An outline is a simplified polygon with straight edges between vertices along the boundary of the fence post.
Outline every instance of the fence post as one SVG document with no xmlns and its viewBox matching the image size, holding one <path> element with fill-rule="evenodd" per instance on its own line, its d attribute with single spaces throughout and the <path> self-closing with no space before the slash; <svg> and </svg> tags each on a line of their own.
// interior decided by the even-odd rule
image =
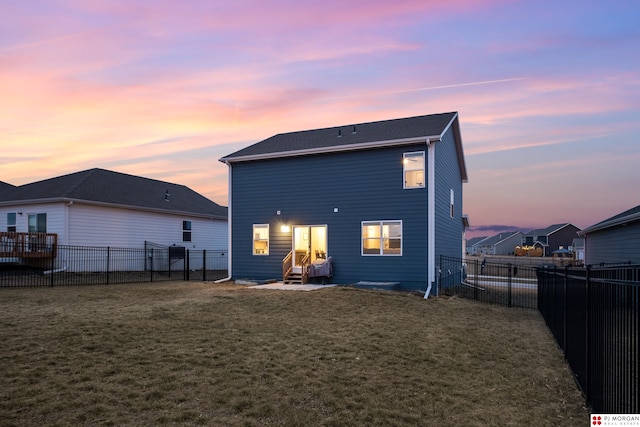
<svg viewBox="0 0 640 427">
<path fill-rule="evenodd" d="M 53 287 L 54 285 L 54 274 L 55 258 L 53 255 L 53 251 L 52 253 L 51 260 L 51 264 L 50 269 L 51 273 L 50 286 Z"/>
<path fill-rule="evenodd" d="M 190 267 L 190 253 L 189 249 L 186 249 L 186 262 L 184 274 L 185 274 L 185 280 L 189 282 L 189 278 L 190 274 L 189 275 Z"/>
<path fill-rule="evenodd" d="M 474 300 L 478 301 L 478 295 L 479 277 L 479 272 L 478 259 L 474 260 L 475 266 L 474 273 L 475 271 L 474 277 L 475 281 L 474 286 Z"/>
<path fill-rule="evenodd" d="M 512 265 L 510 262 L 508 265 L 508 307 L 512 307 Z"/>
<path fill-rule="evenodd" d="M 153 271 L 154 267 L 153 263 L 154 255 L 154 250 L 155 249 L 151 248 L 150 257 L 150 282 L 153 282 Z"/>
<path fill-rule="evenodd" d="M 586 318 L 585 325 L 586 330 L 585 335 L 586 346 L 585 350 L 586 354 L 585 359 L 585 367 L 586 377 L 584 382 L 585 384 L 585 388 L 584 393 L 588 402 L 591 402 L 591 389 L 590 385 L 591 379 L 591 363 L 592 365 L 590 350 L 591 316 L 590 312 L 591 300 L 591 288 L 590 284 L 591 272 L 591 265 L 587 265 L 585 273 L 586 299 L 586 303 L 585 314 Z"/>
<path fill-rule="evenodd" d="M 107 247 L 107 256 L 106 275 L 106 283 L 108 286 L 109 282 L 109 278 L 110 262 L 110 247 Z"/>
<path fill-rule="evenodd" d="M 206 281 L 206 249 L 204 249 L 203 252 L 203 281 Z"/>
<path fill-rule="evenodd" d="M 563 348 L 566 355 L 567 335 L 567 297 L 568 291 L 567 293 L 568 283 L 568 266 L 564 266 L 563 297 L 564 304 L 563 313 Z"/>
</svg>

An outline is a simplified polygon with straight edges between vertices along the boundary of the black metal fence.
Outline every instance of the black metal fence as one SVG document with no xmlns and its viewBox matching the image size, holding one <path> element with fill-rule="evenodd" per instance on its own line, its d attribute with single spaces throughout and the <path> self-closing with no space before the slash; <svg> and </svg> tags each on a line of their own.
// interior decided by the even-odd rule
<svg viewBox="0 0 640 427">
<path fill-rule="evenodd" d="M 576 379 L 594 412 L 603 413 L 640 414 L 640 380 L 639 376 L 640 362 L 639 317 L 640 265 L 621 265 L 580 268 L 538 268 L 538 307 L 572 369 Z"/>
<path fill-rule="evenodd" d="M 24 287 L 110 284 L 175 280 L 215 280 L 227 277 L 228 255 L 227 251 L 205 250 L 190 250 L 183 247 L 155 247 L 149 244 L 145 249 L 135 248 L 88 247 L 58 245 L 55 257 L 35 259 L 15 259 L 3 258 L 0 267 L 0 287 Z"/>
<path fill-rule="evenodd" d="M 537 308 L 537 282 L 536 267 L 530 266 L 521 266 L 509 263 L 505 264 L 470 259 L 467 263 L 464 259 L 441 256 L 440 261 L 438 286 L 439 292 L 446 294 L 485 302 L 513 307 Z"/>
</svg>

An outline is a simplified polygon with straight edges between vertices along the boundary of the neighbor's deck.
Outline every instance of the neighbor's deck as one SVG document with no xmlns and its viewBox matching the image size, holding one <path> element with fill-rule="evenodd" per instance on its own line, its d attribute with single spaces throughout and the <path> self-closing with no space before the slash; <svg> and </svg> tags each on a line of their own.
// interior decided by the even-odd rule
<svg viewBox="0 0 640 427">
<path fill-rule="evenodd" d="M 31 233 L 9 232 L 0 232 L 0 257 L 5 258 L 51 258 L 56 256 L 57 244 L 57 234 L 53 233 Z"/>
</svg>

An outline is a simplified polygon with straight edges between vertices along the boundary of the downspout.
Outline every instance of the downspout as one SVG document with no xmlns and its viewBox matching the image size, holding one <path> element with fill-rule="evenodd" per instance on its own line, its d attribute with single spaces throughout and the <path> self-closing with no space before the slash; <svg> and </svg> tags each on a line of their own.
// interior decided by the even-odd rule
<svg viewBox="0 0 640 427">
<path fill-rule="evenodd" d="M 232 183 L 231 164 L 227 161 L 224 162 L 228 167 L 228 214 L 227 218 L 228 224 L 228 249 L 227 253 L 228 257 L 228 277 L 214 281 L 216 284 L 224 282 L 231 280 L 232 276 L 231 277 L 232 259 L 231 253 L 232 247 L 232 214 L 231 216 L 232 209 L 232 205 L 231 201 L 232 197 L 231 189 L 232 187 Z"/>
<path fill-rule="evenodd" d="M 428 299 L 435 281 L 435 146 L 433 141 L 427 139 L 427 192 L 427 226 L 427 281 L 428 285 L 423 299 Z"/>
</svg>

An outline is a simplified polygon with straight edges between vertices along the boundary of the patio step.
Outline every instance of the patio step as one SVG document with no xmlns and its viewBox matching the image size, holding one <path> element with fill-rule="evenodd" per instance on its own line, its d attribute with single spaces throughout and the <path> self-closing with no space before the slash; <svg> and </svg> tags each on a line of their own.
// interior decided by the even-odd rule
<svg viewBox="0 0 640 427">
<path fill-rule="evenodd" d="M 283 283 L 286 284 L 302 284 L 302 275 L 298 273 L 292 273 L 285 277 L 284 276 Z"/>
</svg>

